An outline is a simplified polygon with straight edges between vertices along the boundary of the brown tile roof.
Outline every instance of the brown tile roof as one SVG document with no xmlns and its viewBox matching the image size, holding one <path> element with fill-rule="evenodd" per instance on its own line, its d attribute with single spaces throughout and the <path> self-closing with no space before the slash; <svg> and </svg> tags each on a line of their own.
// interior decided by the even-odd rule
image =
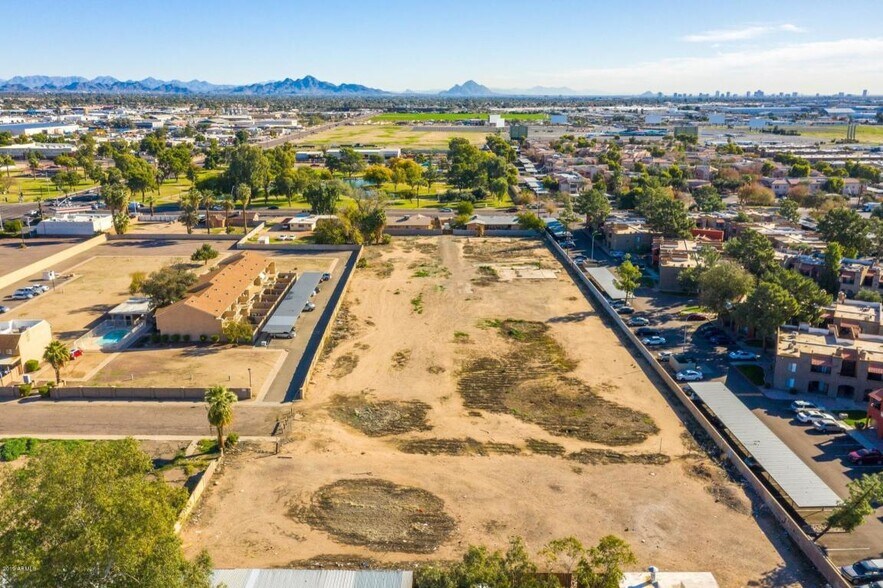
<svg viewBox="0 0 883 588">
<path fill-rule="evenodd" d="M 216 270 L 205 275 L 191 290 L 190 295 L 171 306 L 185 306 L 205 312 L 215 317 L 220 317 L 237 299 L 260 274 L 266 270 L 270 262 L 265 256 L 250 252 L 243 252 L 235 258 L 221 266 Z"/>
</svg>

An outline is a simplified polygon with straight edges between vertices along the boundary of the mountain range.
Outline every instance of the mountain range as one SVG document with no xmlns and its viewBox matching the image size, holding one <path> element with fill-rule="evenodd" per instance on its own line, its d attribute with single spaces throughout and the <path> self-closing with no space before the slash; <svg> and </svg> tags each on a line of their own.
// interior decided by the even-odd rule
<svg viewBox="0 0 883 588">
<path fill-rule="evenodd" d="M 282 80 L 242 85 L 221 85 L 199 80 L 161 80 L 150 77 L 140 80 L 121 80 L 108 76 L 101 76 L 90 79 L 79 76 L 16 76 L 6 80 L 0 80 L 0 92 L 41 93 L 147 94 L 194 95 L 206 94 L 256 96 L 374 96 L 394 95 L 398 93 L 350 83 L 336 84 L 318 79 L 310 75 L 297 79 L 286 78 Z M 442 97 L 465 97 L 569 95 L 582 94 L 568 88 L 554 88 L 536 87 L 524 90 L 511 89 L 505 90 L 493 90 L 472 80 L 461 83 L 446 90 L 429 92 L 417 92 L 407 91 L 402 94 L 436 95 Z"/>
</svg>

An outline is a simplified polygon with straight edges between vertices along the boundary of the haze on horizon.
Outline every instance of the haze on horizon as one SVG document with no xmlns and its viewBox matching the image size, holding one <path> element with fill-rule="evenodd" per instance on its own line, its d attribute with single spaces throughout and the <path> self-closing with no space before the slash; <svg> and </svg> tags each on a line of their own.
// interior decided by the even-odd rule
<svg viewBox="0 0 883 588">
<path fill-rule="evenodd" d="M 121 79 L 199 79 L 218 84 L 242 84 L 312 75 L 335 83 L 355 83 L 391 91 L 445 89 L 470 78 L 493 89 L 522 89 L 540 86 L 571 89 L 592 94 L 637 94 L 645 91 L 678 92 L 751 91 L 817 93 L 883 93 L 883 22 L 877 1 L 850 0 L 833 8 L 829 3 L 786 0 L 780 2 L 684 0 L 663 3 L 639 0 L 630 3 L 554 1 L 542 4 L 519 0 L 478 3 L 461 1 L 412 3 L 399 0 L 360 3 L 331 0 L 320 2 L 254 0 L 246 6 L 231 0 L 178 2 L 159 0 L 146 3 L 82 0 L 60 3 L 49 0 L 34 0 L 4 5 L 4 41 L 9 59 L 0 64 L 0 80 L 19 75 L 111 76 Z"/>
</svg>

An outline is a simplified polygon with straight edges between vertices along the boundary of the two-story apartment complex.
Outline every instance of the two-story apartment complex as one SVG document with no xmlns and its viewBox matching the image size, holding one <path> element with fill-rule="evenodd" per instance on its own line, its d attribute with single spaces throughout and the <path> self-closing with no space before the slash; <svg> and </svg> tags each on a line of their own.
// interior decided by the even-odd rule
<svg viewBox="0 0 883 588">
<path fill-rule="evenodd" d="M 23 373 L 23 364 L 30 360 L 41 360 L 45 349 L 52 339 L 51 327 L 47 321 L 40 319 L 21 319 L 0 322 L 0 372 L 10 371 L 19 374 Z"/>
</svg>

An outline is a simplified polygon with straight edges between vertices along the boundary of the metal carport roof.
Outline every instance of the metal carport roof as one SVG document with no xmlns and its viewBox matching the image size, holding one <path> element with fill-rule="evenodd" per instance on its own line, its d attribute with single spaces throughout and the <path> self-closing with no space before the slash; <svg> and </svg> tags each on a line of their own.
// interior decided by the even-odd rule
<svg viewBox="0 0 883 588">
<path fill-rule="evenodd" d="M 229 588 L 411 588 L 413 584 L 413 571 L 348 570 L 305 570 L 283 569 L 222 569 L 213 571 L 213 586 L 225 586 Z"/>
<path fill-rule="evenodd" d="M 592 267 L 585 270 L 595 283 L 613 300 L 620 300 L 626 298 L 626 292 L 616 287 L 615 282 L 618 280 L 615 274 L 605 267 Z"/>
<path fill-rule="evenodd" d="M 837 494 L 748 408 L 726 385 L 720 382 L 698 382 L 690 384 L 692 390 L 715 415 L 798 508 L 829 508 L 835 506 L 841 501 Z"/>
<path fill-rule="evenodd" d="M 309 300 L 312 293 L 320 282 L 322 274 L 321 272 L 305 272 L 297 278 L 294 284 L 278 305 L 264 325 L 262 332 L 269 334 L 277 334 L 290 332 L 294 327 L 295 323 Z"/>
</svg>

